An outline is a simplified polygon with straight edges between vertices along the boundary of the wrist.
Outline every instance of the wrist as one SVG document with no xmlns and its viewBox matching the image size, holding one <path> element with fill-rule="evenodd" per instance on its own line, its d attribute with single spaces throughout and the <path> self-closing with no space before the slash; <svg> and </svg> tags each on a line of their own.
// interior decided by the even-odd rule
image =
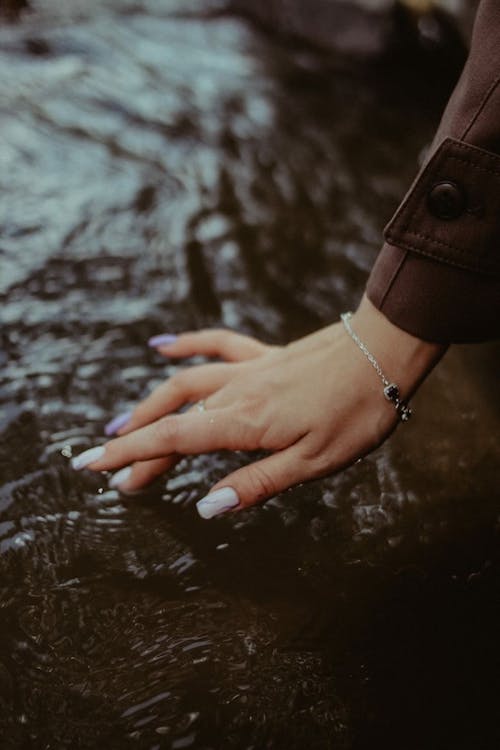
<svg viewBox="0 0 500 750">
<path fill-rule="evenodd" d="M 365 294 L 352 318 L 352 325 L 353 329 L 379 363 L 387 378 L 398 385 L 403 398 L 408 399 L 438 362 L 447 349 L 446 345 L 428 342 L 417 338 L 399 328 L 385 317 L 370 301 Z M 360 356 L 364 357 L 363 353 L 358 349 Z M 369 362 L 365 362 L 369 368 Z"/>
</svg>

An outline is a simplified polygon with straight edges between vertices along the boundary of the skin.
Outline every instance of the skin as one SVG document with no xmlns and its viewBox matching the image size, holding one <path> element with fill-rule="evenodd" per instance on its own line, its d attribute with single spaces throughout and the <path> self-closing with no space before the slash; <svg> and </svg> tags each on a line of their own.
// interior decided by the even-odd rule
<svg viewBox="0 0 500 750">
<path fill-rule="evenodd" d="M 225 361 L 190 367 L 169 379 L 138 404 L 128 424 L 108 443 L 103 457 L 87 467 L 95 471 L 114 471 L 132 464 L 132 474 L 120 488 L 126 492 L 136 491 L 173 466 L 181 456 L 221 450 L 263 450 L 268 452 L 265 457 L 224 477 L 210 491 L 232 486 L 240 498 L 239 510 L 261 502 L 294 485 L 339 471 L 381 445 L 399 423 L 395 408 L 383 397 L 382 384 L 373 368 L 339 322 L 282 347 L 268 346 L 254 339 L 224 330 L 206 330 L 183 334 L 172 344 L 157 348 L 161 354 L 171 359 L 202 355 L 219 358 Z M 364 296 L 351 322 L 353 329 L 366 344 L 391 379 L 398 384 L 403 398 L 409 399 L 444 353 L 445 347 L 417 339 L 393 325 Z M 196 402 L 205 399 L 205 412 L 194 408 L 182 414 L 174 413 L 183 405 Z"/>
</svg>

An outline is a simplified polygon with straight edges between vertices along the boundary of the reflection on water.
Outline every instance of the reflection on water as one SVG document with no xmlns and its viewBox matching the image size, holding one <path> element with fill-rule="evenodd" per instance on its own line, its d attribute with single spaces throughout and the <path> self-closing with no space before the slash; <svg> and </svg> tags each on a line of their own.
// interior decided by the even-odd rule
<svg viewBox="0 0 500 750">
<path fill-rule="evenodd" d="M 415 401 L 416 420 L 374 455 L 339 476 L 290 491 L 258 510 L 209 523 L 199 520 L 193 504 L 242 457 L 222 455 L 188 459 L 142 498 L 124 499 L 104 479 L 72 473 L 62 452 L 79 451 L 102 439 L 103 425 L 178 367 L 161 362 L 144 344 L 151 334 L 222 324 L 280 343 L 299 336 L 356 304 L 379 245 L 381 227 L 395 206 L 434 127 L 436 112 L 386 79 L 333 66 L 309 50 L 291 50 L 232 18 L 183 17 L 174 2 L 108 2 L 43 4 L 44 10 L 0 31 L 2 75 L 0 79 L 0 291 L 2 298 L 0 497 L 0 732 L 2 748 L 306 748 L 496 748 L 498 593 L 498 405 L 493 399 L 499 352 L 493 347 L 452 352 Z"/>
</svg>

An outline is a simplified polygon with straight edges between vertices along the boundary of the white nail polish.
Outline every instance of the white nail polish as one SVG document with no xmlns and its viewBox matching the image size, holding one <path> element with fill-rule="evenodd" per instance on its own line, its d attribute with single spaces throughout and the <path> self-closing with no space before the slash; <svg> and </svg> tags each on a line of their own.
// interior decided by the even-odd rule
<svg viewBox="0 0 500 750">
<path fill-rule="evenodd" d="M 92 448 L 75 457 L 71 461 L 71 465 L 75 470 L 79 470 L 84 468 L 90 464 L 102 458 L 105 452 L 105 446 L 98 446 L 93 448 Z"/>
<path fill-rule="evenodd" d="M 234 507 L 239 504 L 239 498 L 235 490 L 230 487 L 225 487 L 210 493 L 206 496 L 197 502 L 196 507 L 199 514 L 203 519 L 209 519 Z"/>
<path fill-rule="evenodd" d="M 108 485 L 112 488 L 119 488 L 121 484 L 126 482 L 129 478 L 132 472 L 132 466 L 127 466 L 122 469 L 114 474 L 111 478 Z"/>
</svg>

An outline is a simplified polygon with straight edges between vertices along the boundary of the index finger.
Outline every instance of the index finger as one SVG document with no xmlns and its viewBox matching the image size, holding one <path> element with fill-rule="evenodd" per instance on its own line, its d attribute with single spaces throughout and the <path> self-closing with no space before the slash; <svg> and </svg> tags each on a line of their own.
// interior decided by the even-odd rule
<svg viewBox="0 0 500 750">
<path fill-rule="evenodd" d="M 133 432 L 110 441 L 104 445 L 92 448 L 73 459 L 72 464 L 75 469 L 89 468 L 94 471 L 104 471 L 113 470 L 137 461 L 144 461 L 161 457 L 174 453 L 187 455 L 224 450 L 251 450 L 259 447 L 255 434 L 241 418 L 237 418 L 233 409 L 227 408 L 202 411 L 193 410 L 180 415 L 170 415 Z"/>
</svg>

